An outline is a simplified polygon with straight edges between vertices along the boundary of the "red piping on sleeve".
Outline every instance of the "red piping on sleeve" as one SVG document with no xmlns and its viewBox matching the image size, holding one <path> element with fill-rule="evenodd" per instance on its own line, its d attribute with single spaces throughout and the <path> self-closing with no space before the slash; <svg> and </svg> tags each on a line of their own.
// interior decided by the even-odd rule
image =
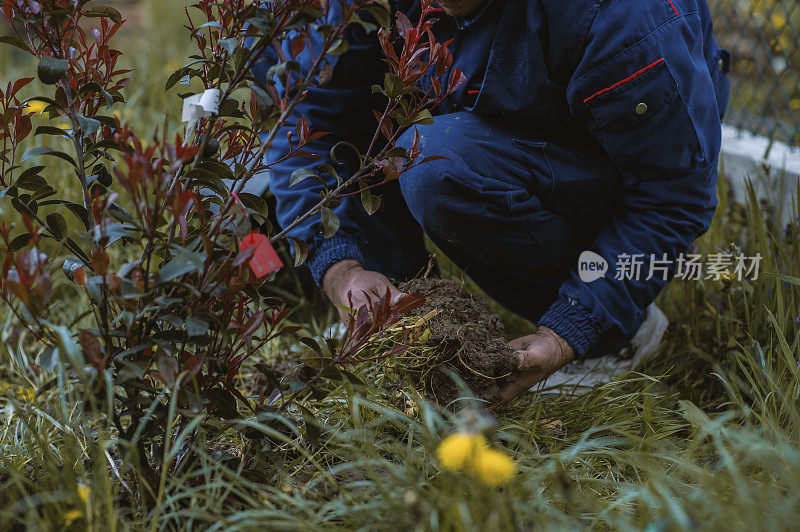
<svg viewBox="0 0 800 532">
<path fill-rule="evenodd" d="M 611 86 L 601 90 L 582 101 L 586 103 L 595 98 L 611 91 L 621 86 L 630 82 L 639 77 L 659 64 L 665 61 L 663 57 L 630 76 L 618 82 Z"/>
<path fill-rule="evenodd" d="M 680 16 L 680 14 L 673 1 L 674 0 L 668 0 L 669 3 L 672 7 L 674 11 L 676 16 Z"/>
<path fill-rule="evenodd" d="M 470 95 L 476 94 L 480 93 L 480 89 L 472 89 L 474 90 L 469 90 L 466 92 Z"/>
</svg>

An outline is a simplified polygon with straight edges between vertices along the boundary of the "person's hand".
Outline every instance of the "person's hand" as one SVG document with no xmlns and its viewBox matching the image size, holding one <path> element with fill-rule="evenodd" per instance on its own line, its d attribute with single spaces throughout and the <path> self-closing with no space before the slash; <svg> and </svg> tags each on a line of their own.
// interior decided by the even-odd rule
<svg viewBox="0 0 800 532">
<path fill-rule="evenodd" d="M 528 336 L 511 341 L 509 345 L 515 350 L 518 358 L 518 371 L 508 378 L 506 383 L 500 390 L 502 401 L 491 409 L 510 401 L 576 358 L 575 351 L 567 342 L 551 329 L 540 326 L 536 333 Z"/>
<path fill-rule="evenodd" d="M 350 307 L 357 311 L 364 305 L 371 307 L 370 303 L 376 301 L 385 296 L 388 288 L 393 303 L 406 294 L 401 292 L 382 274 L 364 269 L 358 261 L 352 260 L 343 260 L 330 267 L 323 277 L 323 288 L 326 293 L 338 310 L 343 323 L 348 323 L 350 314 L 343 307 Z"/>
</svg>

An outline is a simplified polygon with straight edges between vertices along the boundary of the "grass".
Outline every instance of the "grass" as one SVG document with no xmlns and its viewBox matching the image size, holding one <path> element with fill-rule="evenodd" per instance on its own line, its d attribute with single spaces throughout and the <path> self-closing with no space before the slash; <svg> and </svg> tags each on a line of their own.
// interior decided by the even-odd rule
<svg viewBox="0 0 800 532">
<path fill-rule="evenodd" d="M 392 393 L 379 386 L 391 365 L 366 365 L 354 369 L 356 379 L 328 389 L 325 399 L 306 401 L 306 413 L 294 409 L 285 417 L 267 413 L 242 421 L 195 420 L 200 436 L 189 442 L 179 434 L 173 446 L 162 451 L 167 458 L 191 445 L 202 458 L 161 479 L 151 494 L 132 493 L 129 475 L 137 473 L 130 453 L 106 427 L 101 397 L 93 415 L 72 399 L 69 375 L 60 370 L 54 387 L 34 393 L 43 382 L 25 370 L 42 349 L 19 330 L 9 312 L 0 311 L 0 529 L 143 530 L 296 530 L 322 529 L 425 530 L 577 529 L 586 528 L 625 530 L 793 529 L 800 511 L 800 333 L 800 243 L 797 219 L 785 233 L 753 196 L 732 201 L 722 180 L 719 212 L 711 231 L 698 243 L 702 253 L 724 250 L 734 241 L 748 254 L 763 254 L 762 275 L 756 282 L 673 282 L 658 301 L 672 320 L 663 353 L 647 367 L 581 396 L 530 394 L 490 416 L 468 409 L 457 414 L 436 408 L 415 395 L 412 385 Z M 123 48 L 139 70 L 129 107 L 137 128 L 148 129 L 161 122 L 166 109 L 177 110 L 178 101 L 161 90 L 168 62 L 184 53 L 173 24 L 180 15 L 174 3 L 149 1 L 153 24 L 129 34 Z M 518 474 L 502 489 L 490 489 L 472 477 L 441 469 L 433 453 L 443 436 L 460 429 L 479 430 L 517 462 Z M 310 334 L 322 334 L 333 314 L 304 312 L 296 316 Z M 79 305 L 65 305 L 53 311 L 71 317 Z M 263 355 L 264 360 L 289 346 L 272 344 Z M 143 495 L 153 501 L 149 508 L 138 503 Z M 244 424 L 251 429 L 246 436 L 235 428 Z M 62 280 L 56 290 L 74 290 Z M 311 304 L 301 297 L 295 303 L 305 308 Z"/>
</svg>

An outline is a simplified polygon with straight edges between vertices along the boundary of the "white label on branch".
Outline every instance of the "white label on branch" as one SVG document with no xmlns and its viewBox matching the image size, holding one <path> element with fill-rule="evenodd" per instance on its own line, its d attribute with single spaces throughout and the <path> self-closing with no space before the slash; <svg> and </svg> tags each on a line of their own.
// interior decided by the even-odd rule
<svg viewBox="0 0 800 532">
<path fill-rule="evenodd" d="M 212 89 L 206 89 L 203 93 L 187 97 L 183 101 L 183 106 L 182 121 L 192 123 L 204 116 L 208 116 L 218 113 L 219 109 L 220 99 L 221 94 L 219 89 L 214 88 Z"/>
</svg>

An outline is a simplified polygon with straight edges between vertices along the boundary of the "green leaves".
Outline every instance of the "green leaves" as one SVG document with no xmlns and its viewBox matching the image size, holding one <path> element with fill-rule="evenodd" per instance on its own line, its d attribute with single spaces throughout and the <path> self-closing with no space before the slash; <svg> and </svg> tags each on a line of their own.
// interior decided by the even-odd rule
<svg viewBox="0 0 800 532">
<path fill-rule="evenodd" d="M 375 85 L 372 90 L 374 92 L 382 92 L 387 98 L 394 99 L 398 98 L 414 90 L 412 87 L 405 87 L 402 78 L 395 74 L 387 72 L 384 77 L 384 81 L 383 88 Z"/>
<path fill-rule="evenodd" d="M 200 336 L 204 334 L 208 331 L 210 326 L 208 322 L 199 318 L 190 316 L 185 322 L 186 332 L 189 337 L 193 337 Z"/>
<path fill-rule="evenodd" d="M 67 223 L 63 216 L 57 213 L 51 213 L 46 216 L 46 221 L 49 228 L 55 238 L 59 240 L 63 239 L 66 235 L 68 231 Z"/>
<path fill-rule="evenodd" d="M 99 129 L 101 125 L 100 121 L 94 118 L 87 117 L 82 115 L 77 116 L 78 123 L 82 131 L 84 136 L 91 136 L 95 134 Z"/>
<path fill-rule="evenodd" d="M 326 239 L 330 238 L 336 234 L 340 227 L 340 221 L 332 209 L 326 207 L 322 207 L 321 212 L 321 221 L 323 234 Z"/>
<path fill-rule="evenodd" d="M 238 45 L 238 39 L 234 38 L 224 39 L 220 40 L 218 44 L 229 54 L 232 55 L 235 51 Z"/>
<path fill-rule="evenodd" d="M 70 134 L 68 130 L 63 129 L 52 126 L 45 125 L 39 125 L 36 129 L 34 133 L 35 136 L 42 135 L 48 135 L 64 137 L 69 138 Z"/>
<path fill-rule="evenodd" d="M 294 171 L 291 175 L 289 181 L 289 188 L 301 182 L 310 177 L 319 177 L 316 173 L 308 169 L 302 168 Z"/>
<path fill-rule="evenodd" d="M 40 80 L 44 83 L 50 85 L 56 84 L 64 75 L 69 65 L 68 59 L 58 59 L 48 56 L 43 56 L 40 60 L 37 69 L 37 74 Z"/>
<path fill-rule="evenodd" d="M 175 246 L 170 249 L 173 253 L 173 257 L 170 261 L 163 265 L 158 275 L 158 282 L 167 282 L 184 275 L 202 270 L 205 264 L 206 254 L 198 252 L 193 252 L 188 249 L 179 246 Z"/>
<path fill-rule="evenodd" d="M 274 102 L 269 93 L 256 85 L 251 85 L 251 89 L 257 112 L 254 118 L 254 126 L 263 130 L 270 129 L 277 121 L 280 115 L 280 108 Z"/>
<path fill-rule="evenodd" d="M 21 189 L 32 191 L 37 190 L 47 185 L 47 181 L 38 174 L 46 167 L 42 166 L 34 166 L 24 171 L 20 174 L 15 183 L 15 186 Z"/>
<path fill-rule="evenodd" d="M 288 236 L 294 246 L 294 253 L 295 261 L 294 266 L 298 267 L 305 263 L 307 259 L 308 255 L 308 244 L 304 241 L 300 239 L 290 236 Z"/>
<path fill-rule="evenodd" d="M 78 167 L 72 157 L 66 153 L 54 150 L 48 147 L 35 147 L 26 151 L 20 159 L 20 163 L 24 162 L 31 158 L 46 155 L 57 157 L 68 162 L 73 166 Z"/>
<path fill-rule="evenodd" d="M 107 18 L 116 24 L 122 24 L 123 20 L 120 12 L 113 8 L 108 6 L 96 6 L 83 13 L 83 16 L 91 18 Z"/>
<path fill-rule="evenodd" d="M 380 6 L 371 6 L 366 8 L 366 9 L 375 19 L 382 28 L 387 29 L 391 26 L 391 20 L 390 11 Z"/>
<path fill-rule="evenodd" d="M 382 202 L 382 197 L 372 194 L 369 190 L 364 189 L 361 193 L 361 201 L 366 211 L 370 216 L 376 213 L 380 207 Z"/>
<path fill-rule="evenodd" d="M 255 10 L 255 14 L 247 21 L 262 34 L 266 35 L 271 34 L 276 25 L 275 15 L 270 10 L 261 8 Z"/>
<path fill-rule="evenodd" d="M 0 36 L 0 43 L 9 44 L 30 53 L 30 49 L 22 40 L 15 36 Z"/>
<path fill-rule="evenodd" d="M 349 50 L 349 43 L 345 39 L 339 38 L 333 43 L 331 47 L 328 51 L 328 55 L 338 56 L 343 54 Z"/>
<path fill-rule="evenodd" d="M 185 66 L 175 71 L 170 75 L 165 84 L 165 91 L 167 91 L 180 81 L 183 77 L 187 75 L 192 69 Z"/>
</svg>

